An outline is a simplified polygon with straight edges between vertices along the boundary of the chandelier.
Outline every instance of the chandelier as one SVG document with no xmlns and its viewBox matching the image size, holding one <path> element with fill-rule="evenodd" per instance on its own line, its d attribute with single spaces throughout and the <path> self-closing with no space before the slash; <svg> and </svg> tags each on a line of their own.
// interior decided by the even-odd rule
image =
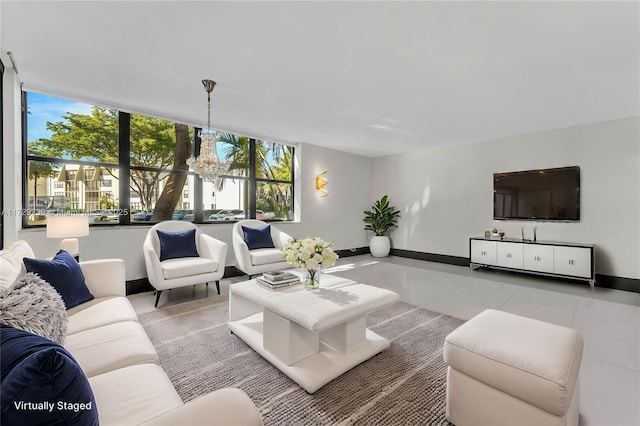
<svg viewBox="0 0 640 426">
<path fill-rule="evenodd" d="M 211 103 L 210 99 L 211 93 L 217 84 L 214 81 L 206 79 L 201 81 L 207 93 L 208 111 L 207 130 L 199 133 L 201 142 L 200 147 L 200 152 L 198 157 L 192 156 L 186 161 L 189 167 L 194 171 L 206 182 L 216 182 L 220 177 L 228 172 L 228 164 L 220 160 L 217 155 L 216 144 L 219 135 L 218 132 L 212 131 L 210 127 Z"/>
</svg>

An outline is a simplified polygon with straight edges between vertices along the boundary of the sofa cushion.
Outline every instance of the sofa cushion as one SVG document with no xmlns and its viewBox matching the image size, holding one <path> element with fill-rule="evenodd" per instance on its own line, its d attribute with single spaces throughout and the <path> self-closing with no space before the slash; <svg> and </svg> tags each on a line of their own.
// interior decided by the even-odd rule
<svg viewBox="0 0 640 426">
<path fill-rule="evenodd" d="M 67 336 L 65 347 L 75 358 L 84 371 L 87 377 L 91 377 L 120 368 L 141 363 L 158 363 L 158 355 L 143 328 L 138 322 L 129 321 L 111 324 Z"/>
<path fill-rule="evenodd" d="M 250 250 L 260 249 L 265 248 L 275 248 L 271 235 L 271 225 L 267 225 L 259 228 L 254 228 L 242 226 L 244 240 Z"/>
<path fill-rule="evenodd" d="M 100 408 L 100 422 L 101 426 L 118 425 L 135 425 L 183 405 L 182 401 L 176 392 L 166 374 L 159 365 L 152 364 L 141 364 L 123 368 L 89 378 L 89 382 L 95 394 L 95 398 Z"/>
<path fill-rule="evenodd" d="M 1 411 L 2 424 L 34 424 L 98 425 L 98 411 L 93 393 L 86 377 L 72 356 L 62 347 L 40 336 L 0 324 L 0 343 L 2 347 L 0 354 L 0 368 L 2 380 L 0 385 Z"/>
<path fill-rule="evenodd" d="M 52 285 L 61 295 L 67 309 L 93 299 L 94 297 L 89 291 L 86 285 L 83 273 L 77 261 L 67 252 L 61 249 L 52 260 L 43 260 L 27 258 L 23 259 L 26 270 L 37 274 L 43 279 Z"/>
<path fill-rule="evenodd" d="M 13 243 L 8 247 L 0 251 L 0 288 L 7 288 L 22 276 L 27 273 L 23 263 L 23 258 L 27 257 L 32 258 L 35 256 L 30 246 L 25 241 L 19 240 Z"/>
<path fill-rule="evenodd" d="M 161 266 L 164 278 L 169 279 L 179 278 L 188 276 L 205 274 L 208 273 L 212 273 L 216 271 L 218 266 L 217 262 L 210 259 L 197 257 L 199 258 L 190 258 L 172 259 L 161 262 Z"/>
<path fill-rule="evenodd" d="M 196 237 L 196 229 L 189 229 L 189 230 L 170 232 L 166 231 L 156 230 L 158 236 L 160 252 L 160 262 L 169 259 L 191 257 L 198 257 L 199 255 L 197 249 L 195 237 Z"/>
<path fill-rule="evenodd" d="M 251 262 L 254 266 L 272 263 L 280 262 L 284 262 L 284 256 L 282 252 L 278 249 L 274 248 L 267 248 L 263 249 L 252 250 L 250 253 Z"/>
<path fill-rule="evenodd" d="M 68 322 L 64 303 L 59 293 L 49 284 L 33 273 L 27 273 L 7 289 L 0 288 L 0 322 L 22 330 L 30 332 L 46 338 L 59 344 L 63 344 Z"/>
<path fill-rule="evenodd" d="M 103 297 L 97 298 L 67 310 L 68 325 L 67 334 L 68 335 L 110 324 L 119 322 L 130 321 L 137 321 L 137 316 L 127 297 Z"/>
</svg>

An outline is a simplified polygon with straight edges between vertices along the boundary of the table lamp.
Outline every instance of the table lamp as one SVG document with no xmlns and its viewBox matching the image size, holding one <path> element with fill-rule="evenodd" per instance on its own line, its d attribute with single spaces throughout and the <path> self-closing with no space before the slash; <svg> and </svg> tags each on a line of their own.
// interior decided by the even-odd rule
<svg viewBox="0 0 640 426">
<path fill-rule="evenodd" d="M 56 215 L 56 216 L 47 216 L 46 231 L 47 238 L 63 238 L 60 245 L 60 249 L 68 252 L 79 261 L 79 240 L 74 237 L 79 237 L 89 235 L 89 225 L 88 216 L 80 215 Z"/>
</svg>

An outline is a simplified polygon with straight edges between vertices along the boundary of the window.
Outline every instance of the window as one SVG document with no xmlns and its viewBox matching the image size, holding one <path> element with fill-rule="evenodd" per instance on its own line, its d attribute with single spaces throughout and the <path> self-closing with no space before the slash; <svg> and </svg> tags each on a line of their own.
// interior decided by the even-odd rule
<svg viewBox="0 0 640 426">
<path fill-rule="evenodd" d="M 33 93 L 26 93 L 25 142 L 27 157 L 25 173 L 24 206 L 33 211 L 25 220 L 25 226 L 46 224 L 46 215 L 53 212 L 74 211 L 87 214 L 92 224 L 117 223 L 147 223 L 167 219 L 212 222 L 245 218 L 256 218 L 264 220 L 291 220 L 293 208 L 293 147 L 223 132 L 217 147 L 219 157 L 230 164 L 229 174 L 216 182 L 204 182 L 186 166 L 186 159 L 194 153 L 199 142 L 198 128 L 138 114 L 132 114 Z"/>
</svg>

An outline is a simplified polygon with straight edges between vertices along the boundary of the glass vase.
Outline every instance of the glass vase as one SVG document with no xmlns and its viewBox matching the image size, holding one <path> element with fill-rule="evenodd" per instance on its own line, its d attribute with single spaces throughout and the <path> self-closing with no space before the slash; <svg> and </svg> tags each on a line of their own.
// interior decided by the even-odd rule
<svg viewBox="0 0 640 426">
<path fill-rule="evenodd" d="M 320 269 L 307 269 L 304 275 L 304 285 L 305 289 L 309 291 L 318 289 L 320 282 Z"/>
</svg>

